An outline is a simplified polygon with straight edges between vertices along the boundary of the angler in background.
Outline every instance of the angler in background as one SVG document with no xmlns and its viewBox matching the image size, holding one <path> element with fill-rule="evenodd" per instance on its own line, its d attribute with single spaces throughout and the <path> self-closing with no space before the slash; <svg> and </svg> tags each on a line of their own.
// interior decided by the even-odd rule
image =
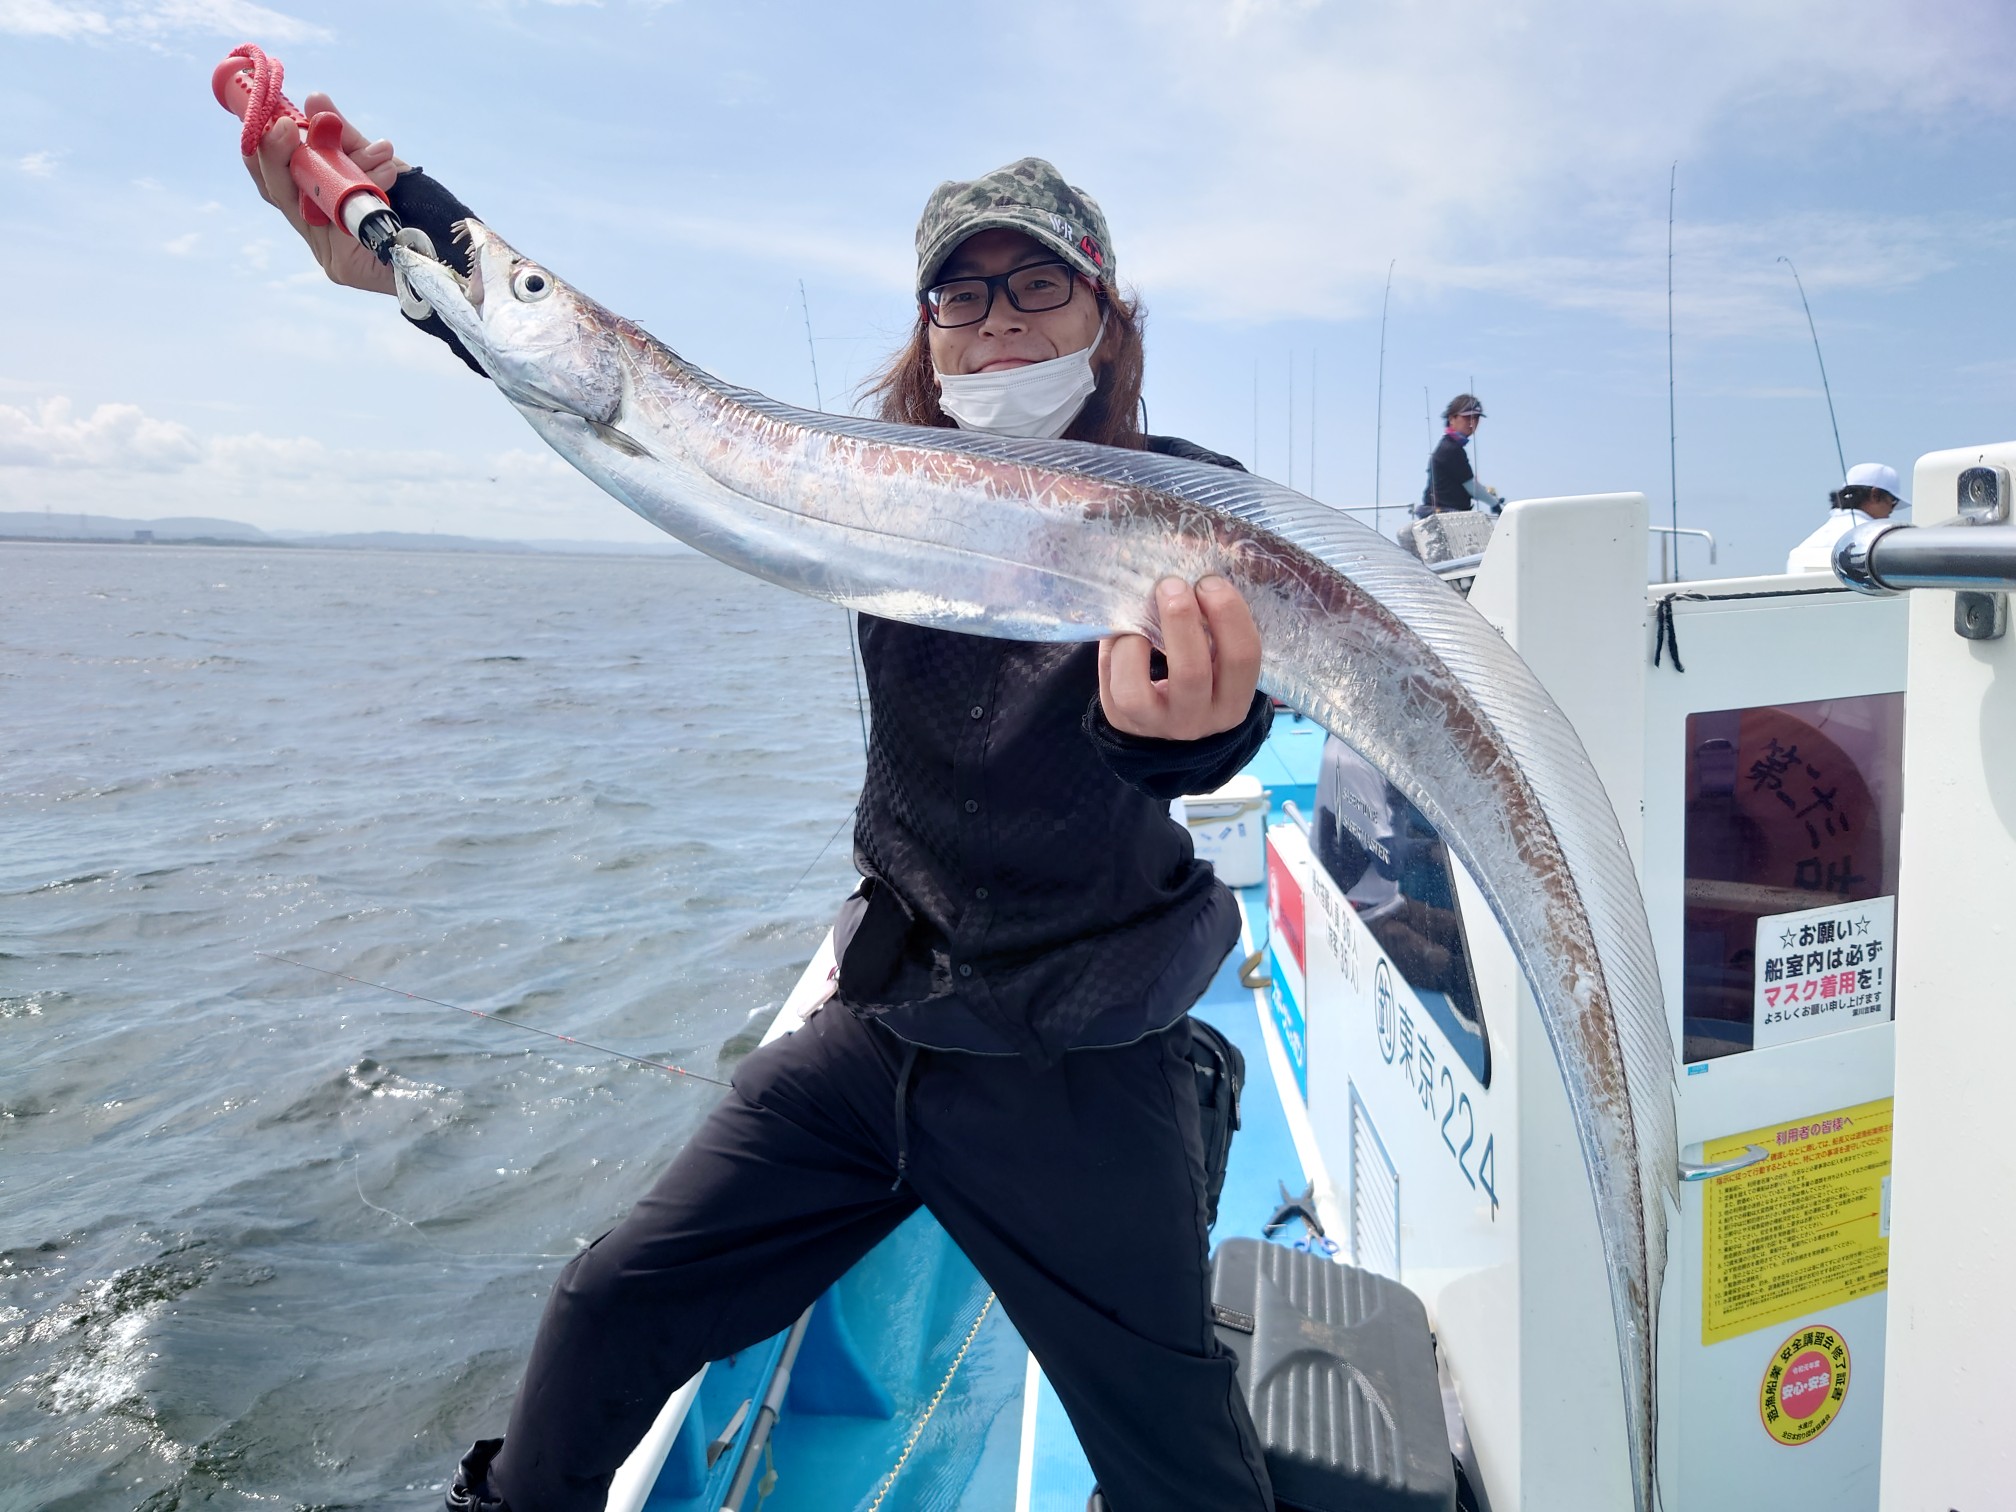
<svg viewBox="0 0 2016 1512">
<path fill-rule="evenodd" d="M 1505 502 L 1498 493 L 1477 481 L 1466 449 L 1485 415 L 1480 400 L 1471 394 L 1459 394 L 1444 407 L 1445 431 L 1430 457 L 1422 501 L 1413 511 L 1417 520 L 1436 513 L 1449 513 L 1481 508 L 1497 514 Z"/>
<path fill-rule="evenodd" d="M 1864 462 L 1849 467 L 1843 486 L 1829 494 L 1830 512 L 1827 520 L 1789 552 L 1785 569 L 1787 573 L 1831 572 L 1834 544 L 1860 524 L 1889 518 L 1897 508 L 1909 508 L 1909 502 L 1901 497 L 1898 472 L 1886 464 Z"/>
<path fill-rule="evenodd" d="M 920 1204 L 930 1209 L 985 1277 L 1060 1395 L 1109 1505 L 1119 1512 L 1265 1512 L 1274 1505 L 1259 1442 L 1208 1310 L 1209 1179 L 1196 1074 L 1202 1029 L 1187 1016 L 1239 934 L 1236 902 L 1167 814 L 1171 798 L 1219 786 L 1265 741 L 1272 705 L 1258 691 L 1261 637 L 1239 589 L 1219 575 L 1156 586 L 1166 657 L 1134 634 L 1095 643 L 1024 643 L 860 617 L 873 735 L 854 839 L 862 884 L 836 920 L 837 994 L 796 1032 L 744 1058 L 729 1092 L 632 1212 L 571 1262 L 554 1286 L 505 1437 L 477 1443 L 447 1495 L 455 1512 L 600 1512 L 610 1479 L 678 1384 L 700 1367 L 779 1332 Z M 1239 467 L 1192 443 L 1138 431 L 1142 349 L 1138 308 L 1117 284 L 1102 210 L 1046 162 L 1028 157 L 970 182 L 940 184 L 919 221 L 913 330 L 874 388 L 884 420 L 1005 436 L 1067 438 Z M 390 292 L 390 279 L 304 225 L 285 176 L 290 138 L 277 126 L 247 163 L 261 192 L 298 226 L 333 280 Z M 401 220 L 456 257 L 450 225 L 470 212 L 381 143 L 367 151 Z"/>
</svg>

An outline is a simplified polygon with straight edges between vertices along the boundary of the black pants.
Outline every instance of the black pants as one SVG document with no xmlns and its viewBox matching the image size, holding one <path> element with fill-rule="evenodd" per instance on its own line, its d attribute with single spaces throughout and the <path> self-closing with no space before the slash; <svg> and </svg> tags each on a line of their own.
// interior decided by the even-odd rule
<svg viewBox="0 0 2016 1512">
<path fill-rule="evenodd" d="M 1229 1358 L 1216 1344 L 1209 1318 L 1203 1164 L 1193 1068 L 1178 1052 L 1188 1026 L 1120 1048 L 1073 1052 L 1041 1072 L 1016 1059 L 918 1051 L 898 1114 L 905 1046 L 886 1030 L 828 1006 L 795 1034 L 748 1056 L 721 1102 L 651 1192 L 610 1232 L 569 1263 L 549 1300 L 490 1486 L 517 1512 L 600 1512 L 612 1473 L 643 1435 L 672 1390 L 700 1367 L 779 1332 L 920 1204 L 927 1206 L 974 1263 L 1046 1371 L 1115 1512 L 1266 1512 L 1273 1504 L 1260 1449 Z M 895 1188 L 900 1116 L 907 1153 L 903 1183 Z"/>
</svg>

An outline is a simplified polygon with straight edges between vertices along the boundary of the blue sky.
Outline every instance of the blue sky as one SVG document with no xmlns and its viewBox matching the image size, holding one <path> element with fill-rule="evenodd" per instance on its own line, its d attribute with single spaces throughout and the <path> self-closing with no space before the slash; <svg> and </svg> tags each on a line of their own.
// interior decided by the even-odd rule
<svg viewBox="0 0 2016 1512">
<path fill-rule="evenodd" d="M 724 377 L 810 403 L 803 280 L 827 406 L 839 408 L 906 330 L 913 219 L 932 185 L 1036 152 L 1106 206 L 1120 271 L 1150 307 L 1147 395 L 1152 425 L 1256 461 L 1276 476 L 1348 508 L 1416 498 L 1432 431 L 1423 414 L 1473 382 L 1488 404 L 1478 471 L 1514 498 L 1635 488 L 1668 512 L 1666 221 L 1669 167 L 1679 162 L 1674 266 L 1679 516 L 1721 539 L 1720 571 L 1769 570 L 1820 517 L 1839 469 L 1789 255 L 1811 296 L 1848 458 L 1908 467 L 1924 451 L 2016 436 L 2016 383 L 2002 283 L 2016 229 L 2010 108 L 1995 71 L 2016 47 L 2016 9 L 1988 0 L 1533 0 L 1529 3 L 730 4 L 701 0 L 268 8 L 238 0 L 0 0 L 0 258 L 11 300 L 0 360 L 0 509 L 222 515 L 280 529 L 434 529 L 506 537 L 645 538 L 651 532 L 549 455 L 497 395 L 401 322 L 390 303 L 328 286 L 236 161 L 236 123 L 209 98 L 209 68 L 238 40 L 257 40 L 286 63 L 290 96 L 325 87 L 355 121 L 440 177 L 519 247 Z M 1381 295 L 1393 267 L 1381 427 L 1378 376 Z"/>
</svg>

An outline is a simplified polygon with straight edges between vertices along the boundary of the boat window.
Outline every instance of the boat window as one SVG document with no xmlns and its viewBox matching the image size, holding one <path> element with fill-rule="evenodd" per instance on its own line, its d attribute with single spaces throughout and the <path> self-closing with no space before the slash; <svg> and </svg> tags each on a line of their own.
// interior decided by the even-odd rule
<svg viewBox="0 0 2016 1512">
<path fill-rule="evenodd" d="M 1311 839 L 1315 857 L 1481 1085 L 1490 1085 L 1489 1050 L 1447 848 L 1420 812 L 1347 743 L 1333 736 L 1326 738 L 1319 777 Z"/>
<path fill-rule="evenodd" d="M 1903 694 L 1889 693 L 1690 715 L 1686 727 L 1683 1039 L 1687 1064 L 1890 1018 L 1902 782 Z"/>
</svg>

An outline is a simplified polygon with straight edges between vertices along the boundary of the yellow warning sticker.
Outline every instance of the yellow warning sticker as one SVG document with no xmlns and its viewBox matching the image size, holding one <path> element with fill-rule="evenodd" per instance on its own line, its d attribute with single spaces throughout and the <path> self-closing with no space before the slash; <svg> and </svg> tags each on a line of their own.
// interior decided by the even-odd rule
<svg viewBox="0 0 2016 1512">
<path fill-rule="evenodd" d="M 1796 1332 L 1775 1351 L 1767 1364 L 1760 1392 L 1760 1414 L 1766 1431 L 1780 1444 L 1795 1448 L 1816 1439 L 1838 1415 L 1848 1389 L 1851 1359 L 1844 1340 L 1832 1329 L 1816 1325 Z"/>
<path fill-rule="evenodd" d="M 1704 1183 L 1702 1343 L 1712 1344 L 1886 1289 L 1888 1262 L 1887 1189 L 1891 1158 L 1892 1101 L 1886 1098 L 1817 1116 L 1706 1142 L 1703 1159 L 1710 1164 L 1739 1157 L 1749 1145 L 1761 1145 L 1772 1153 L 1766 1161 Z"/>
</svg>

